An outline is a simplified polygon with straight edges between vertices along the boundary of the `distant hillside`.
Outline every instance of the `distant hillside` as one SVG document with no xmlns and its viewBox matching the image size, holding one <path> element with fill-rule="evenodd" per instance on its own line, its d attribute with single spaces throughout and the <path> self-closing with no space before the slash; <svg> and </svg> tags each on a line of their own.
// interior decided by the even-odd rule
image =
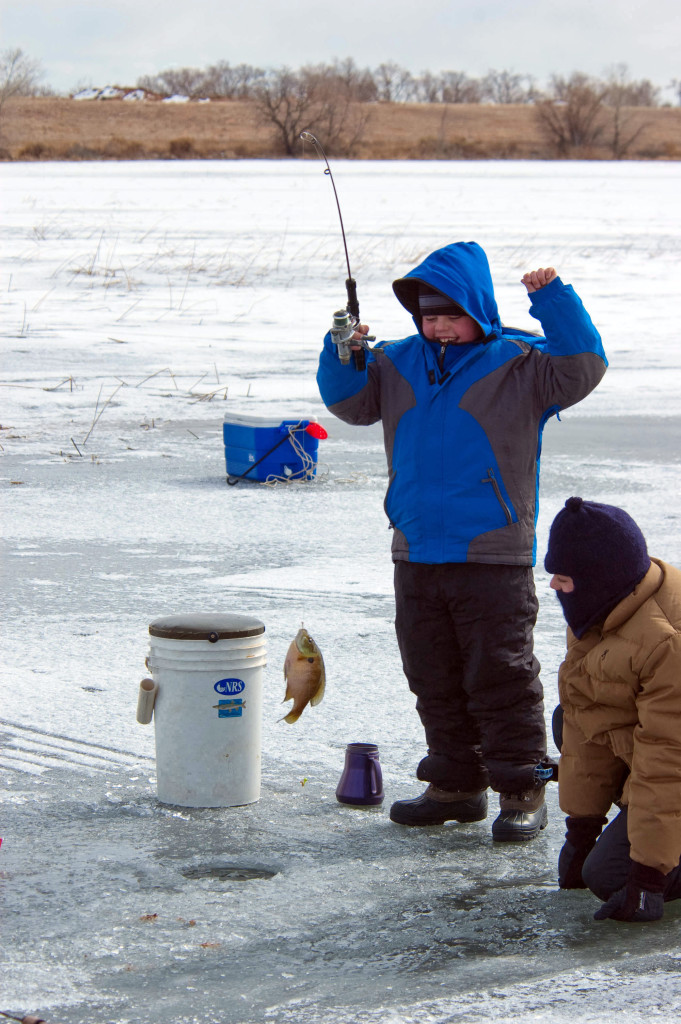
<svg viewBox="0 0 681 1024">
<path fill-rule="evenodd" d="M 77 101 L 69 98 L 15 98 L 4 105 L 0 122 L 0 158 L 6 160 L 29 160 L 265 158 L 281 157 L 283 150 L 273 127 L 260 123 L 253 101 L 215 101 L 208 103 L 127 102 L 121 99 Z M 368 122 L 352 153 L 353 157 L 380 159 L 550 159 L 556 155 L 542 131 L 533 105 L 439 104 L 374 103 L 357 106 Z M 639 159 L 681 159 L 681 108 L 635 107 L 623 111 L 629 134 L 642 127 L 625 157 Z M 586 159 L 612 159 L 612 150 L 605 144 L 585 150 L 571 150 L 571 157 Z"/>
</svg>

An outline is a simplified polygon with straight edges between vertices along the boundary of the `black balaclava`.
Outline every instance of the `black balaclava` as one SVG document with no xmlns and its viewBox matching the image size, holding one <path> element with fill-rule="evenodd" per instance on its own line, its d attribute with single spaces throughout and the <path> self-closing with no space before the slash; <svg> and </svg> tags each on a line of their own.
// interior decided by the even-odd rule
<svg viewBox="0 0 681 1024">
<path fill-rule="evenodd" d="M 642 532 L 628 513 L 617 507 L 584 500 L 578 497 L 570 497 L 552 523 L 548 548 L 544 564 L 547 572 L 572 577 L 575 587 L 571 593 L 557 592 L 567 623 L 579 639 L 593 626 L 603 623 L 612 609 L 635 588 L 650 568 L 650 559 Z"/>
</svg>

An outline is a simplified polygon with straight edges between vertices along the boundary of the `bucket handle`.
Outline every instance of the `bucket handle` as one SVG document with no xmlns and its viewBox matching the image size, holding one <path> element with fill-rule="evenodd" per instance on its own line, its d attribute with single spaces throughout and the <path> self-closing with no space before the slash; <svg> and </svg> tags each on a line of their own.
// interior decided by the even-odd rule
<svg viewBox="0 0 681 1024">
<path fill-rule="evenodd" d="M 146 678 L 141 681 L 138 695 L 138 699 L 136 719 L 139 724 L 149 724 L 152 718 L 155 700 L 158 692 L 158 684 L 152 679 Z"/>
</svg>

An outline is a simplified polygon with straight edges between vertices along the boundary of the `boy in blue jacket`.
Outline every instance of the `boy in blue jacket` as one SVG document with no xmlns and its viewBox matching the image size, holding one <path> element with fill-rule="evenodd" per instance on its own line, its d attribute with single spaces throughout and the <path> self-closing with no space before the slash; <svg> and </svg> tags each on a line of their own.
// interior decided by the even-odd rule
<svg viewBox="0 0 681 1024">
<path fill-rule="evenodd" d="M 501 326 L 486 255 L 478 244 L 458 242 L 437 250 L 392 287 L 399 301 L 412 315 L 418 332 L 400 341 L 379 343 L 367 353 L 365 370 L 341 363 L 329 333 L 325 338 L 317 379 L 323 401 L 332 413 L 352 425 L 382 421 L 389 476 L 385 507 L 393 531 L 392 556 L 395 564 L 396 632 L 405 673 L 425 730 L 428 752 L 418 765 L 417 777 L 430 785 L 419 798 L 394 802 L 390 818 L 406 826 L 481 821 L 487 814 L 487 787 L 500 794 L 500 812 L 491 829 L 495 841 L 532 840 L 547 823 L 543 788 L 553 769 L 547 758 L 542 689 L 531 637 L 538 610 L 532 571 L 536 554 L 535 530 L 542 430 L 548 417 L 584 398 L 600 381 L 607 365 L 600 338 L 576 293 L 549 268 L 528 272 L 522 280 L 531 296 L 530 314 L 541 322 L 545 337 Z M 354 340 L 369 330 L 362 324 Z"/>
</svg>

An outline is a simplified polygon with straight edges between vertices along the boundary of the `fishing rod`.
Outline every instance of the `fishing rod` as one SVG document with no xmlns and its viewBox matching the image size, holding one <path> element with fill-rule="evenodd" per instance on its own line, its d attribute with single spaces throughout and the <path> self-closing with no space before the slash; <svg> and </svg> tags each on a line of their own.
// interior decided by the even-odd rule
<svg viewBox="0 0 681 1024">
<path fill-rule="evenodd" d="M 352 336 L 360 324 L 360 315 L 356 282 L 352 276 L 346 238 L 339 200 L 333 176 L 326 154 L 319 140 L 310 131 L 303 131 L 300 135 L 301 140 L 312 144 L 326 165 L 324 172 L 330 178 L 338 212 L 342 236 L 348 276 L 346 280 L 347 303 L 346 310 L 335 312 L 332 333 L 334 343 L 338 345 L 341 362 L 345 363 L 349 362 Z M 354 344 L 362 344 L 363 348 L 351 350 L 357 370 L 364 370 L 366 365 L 365 352 L 367 345 L 362 342 L 355 341 Z M 376 340 L 371 336 L 366 336 L 365 340 Z"/>
</svg>

